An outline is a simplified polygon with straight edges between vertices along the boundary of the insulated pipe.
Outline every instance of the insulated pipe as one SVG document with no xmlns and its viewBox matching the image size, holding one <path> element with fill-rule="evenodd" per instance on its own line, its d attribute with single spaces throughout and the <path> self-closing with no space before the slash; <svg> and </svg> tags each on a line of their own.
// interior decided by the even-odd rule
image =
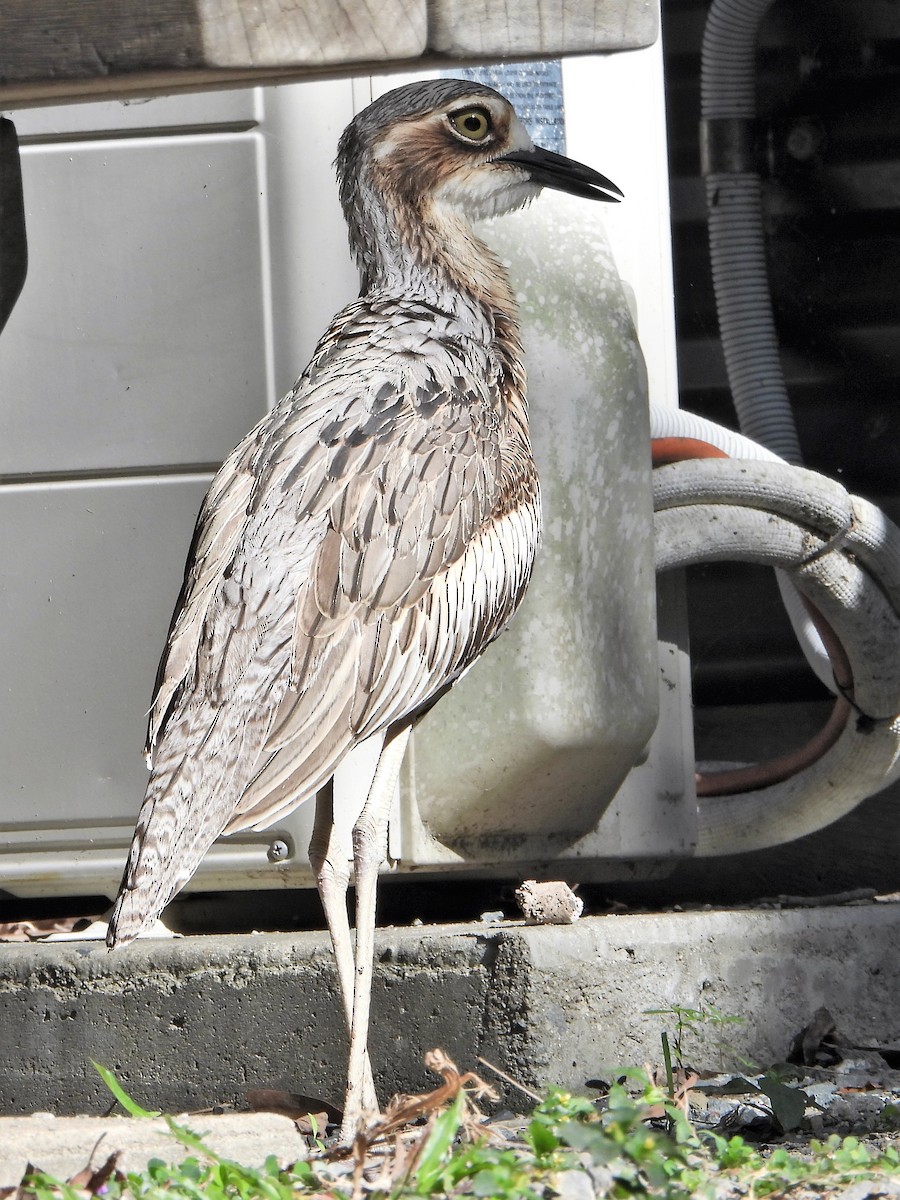
<svg viewBox="0 0 900 1200">
<path fill-rule="evenodd" d="M 651 406 L 650 415 L 653 461 L 654 467 L 688 458 L 726 457 L 779 462 L 784 461 L 747 437 L 684 410 Z M 831 692 L 836 693 L 832 658 L 814 619 L 803 599 L 783 571 L 776 569 L 776 578 L 784 606 L 806 660 L 816 676 Z"/>
<path fill-rule="evenodd" d="M 761 183 L 755 164 L 755 55 L 758 26 L 773 0 L 713 0 L 704 31 L 701 73 L 701 160 L 706 183 L 710 253 L 720 332 L 732 394 L 742 432 L 789 462 L 800 463 L 802 459 L 793 415 L 782 372 L 770 296 L 762 215 Z"/>
<path fill-rule="evenodd" d="M 852 691 L 853 679 L 849 662 L 839 640 L 822 615 L 796 589 L 782 570 L 776 568 L 775 573 L 785 605 L 802 648 L 810 664 L 829 689 L 840 693 L 826 725 L 810 740 L 786 754 L 746 766 L 698 773 L 696 779 L 697 797 L 702 798 L 750 791 L 785 781 L 805 770 L 829 750 L 839 736 L 849 716 L 849 705 L 844 696 Z M 780 459 L 738 434 L 682 410 L 651 409 L 651 441 L 654 467 L 687 459 L 734 456 L 782 463 Z M 659 507 L 666 506 L 662 492 L 658 497 Z"/>
<path fill-rule="evenodd" d="M 718 559 L 735 559 L 779 566 L 825 617 L 846 652 L 850 670 L 846 697 L 838 702 L 833 717 L 803 762 L 775 784 L 699 799 L 698 856 L 711 856 L 762 848 L 798 838 L 832 822 L 899 776 L 900 760 L 900 531 L 878 510 L 822 476 L 778 463 L 712 459 L 674 463 L 654 471 L 654 499 L 658 570 Z"/>
</svg>

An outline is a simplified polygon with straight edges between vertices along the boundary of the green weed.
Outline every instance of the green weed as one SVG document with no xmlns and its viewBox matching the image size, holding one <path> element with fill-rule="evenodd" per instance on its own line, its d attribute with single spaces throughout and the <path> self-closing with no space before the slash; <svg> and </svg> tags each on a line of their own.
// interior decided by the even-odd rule
<svg viewBox="0 0 900 1200">
<path fill-rule="evenodd" d="M 625 1071 L 600 1103 L 553 1089 L 534 1110 L 515 1142 L 491 1140 L 489 1125 L 470 1137 L 463 1092 L 429 1123 L 411 1160 L 384 1187 L 366 1185 L 365 1194 L 375 1200 L 414 1200 L 421 1198 L 479 1197 L 483 1200 L 547 1200 L 558 1195 L 565 1172 L 583 1172 L 598 1200 L 649 1197 L 665 1200 L 761 1198 L 783 1194 L 802 1185 L 822 1191 L 886 1175 L 900 1176 L 900 1156 L 896 1148 L 875 1149 L 852 1137 L 811 1143 L 802 1157 L 779 1146 L 766 1155 L 739 1138 L 696 1130 L 670 1096 L 637 1071 Z M 24 1181 L 17 1200 L 81 1200 L 93 1194 L 108 1200 L 286 1200 L 315 1195 L 344 1200 L 354 1193 L 346 1171 L 335 1173 L 327 1151 L 317 1149 L 311 1160 L 284 1166 L 271 1157 L 259 1168 L 247 1167 L 212 1153 L 199 1135 L 167 1117 L 171 1135 L 189 1153 L 177 1167 L 153 1159 L 143 1172 L 124 1174 L 113 1170 L 95 1186 L 67 1183 L 35 1171 Z M 106 1071 L 100 1070 L 112 1092 L 131 1116 L 150 1117 Z M 379 1179 L 391 1177 L 382 1159 Z"/>
</svg>

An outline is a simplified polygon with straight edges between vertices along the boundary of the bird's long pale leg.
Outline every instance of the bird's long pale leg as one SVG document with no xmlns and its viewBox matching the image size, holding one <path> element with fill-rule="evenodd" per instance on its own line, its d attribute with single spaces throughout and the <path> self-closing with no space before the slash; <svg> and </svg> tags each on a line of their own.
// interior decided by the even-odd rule
<svg viewBox="0 0 900 1200">
<path fill-rule="evenodd" d="M 349 828 L 334 821 L 334 788 L 332 779 L 317 793 L 314 825 L 309 847 L 309 859 L 314 872 L 333 947 L 348 1035 L 352 1032 L 355 975 L 353 945 L 347 909 L 347 893 L 350 875 L 350 854 L 351 838 Z M 377 1109 L 377 1100 L 369 1057 L 367 1051 L 362 1066 L 362 1102 L 366 1109 Z"/>
<path fill-rule="evenodd" d="M 348 1084 L 341 1135 L 343 1142 L 352 1140 L 368 1107 L 365 1098 L 365 1065 L 368 1060 L 367 1044 L 373 974 L 377 879 L 387 848 L 386 834 L 389 814 L 411 728 L 406 726 L 397 731 L 388 733 L 364 807 L 353 829 L 353 854 L 356 895 L 355 975 L 348 1070 Z"/>
</svg>

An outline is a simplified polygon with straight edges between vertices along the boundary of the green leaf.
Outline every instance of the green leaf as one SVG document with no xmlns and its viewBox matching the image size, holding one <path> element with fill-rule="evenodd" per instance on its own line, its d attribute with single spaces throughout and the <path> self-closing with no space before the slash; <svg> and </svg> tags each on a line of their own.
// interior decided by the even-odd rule
<svg viewBox="0 0 900 1200">
<path fill-rule="evenodd" d="M 668 1035 L 664 1030 L 660 1036 L 666 1074 L 667 1091 L 670 1097 L 674 1099 L 675 1093 L 674 1078 L 671 1052 Z"/>
<path fill-rule="evenodd" d="M 106 1086 L 116 1099 L 131 1116 L 139 1118 L 156 1118 L 162 1114 L 158 1111 L 152 1111 L 146 1110 L 139 1105 L 127 1094 L 111 1071 L 94 1061 L 90 1059 L 92 1065 L 98 1073 Z"/>
<path fill-rule="evenodd" d="M 560 1140 L 556 1132 L 542 1121 L 533 1119 L 529 1124 L 526 1134 L 526 1138 L 536 1156 L 540 1158 L 548 1156 L 560 1146 Z"/>
<path fill-rule="evenodd" d="M 507 1197 L 513 1194 L 516 1189 L 515 1182 L 510 1173 L 501 1166 L 484 1169 L 475 1176 L 472 1182 L 471 1189 L 472 1195 L 488 1200 L 488 1198 Z"/>
<path fill-rule="evenodd" d="M 289 1167 L 286 1177 L 289 1180 L 297 1180 L 301 1182 L 306 1186 L 312 1186 L 317 1180 L 316 1174 L 310 1163 L 304 1160 L 298 1160 Z"/>
<path fill-rule="evenodd" d="M 81 1193 L 66 1183 L 42 1171 L 36 1171 L 28 1174 L 23 1181 L 23 1189 L 40 1200 L 67 1200 L 80 1200 Z"/>
<path fill-rule="evenodd" d="M 449 1108 L 436 1119 L 416 1165 L 414 1178 L 417 1195 L 430 1195 L 443 1172 L 445 1158 L 460 1127 L 462 1110 L 465 1099 L 464 1093 L 460 1090 Z"/>
<path fill-rule="evenodd" d="M 599 1125 L 591 1125 L 580 1122 L 568 1122 L 560 1128 L 559 1133 L 561 1140 L 574 1150 L 589 1152 L 597 1161 L 604 1162 L 608 1161 L 610 1156 L 618 1153 L 618 1148 Z"/>
<path fill-rule="evenodd" d="M 201 1136 L 196 1134 L 186 1127 L 179 1124 L 172 1117 L 168 1116 L 165 1119 L 169 1129 L 175 1139 L 185 1147 L 196 1151 L 216 1163 L 228 1162 L 205 1145 Z"/>
</svg>

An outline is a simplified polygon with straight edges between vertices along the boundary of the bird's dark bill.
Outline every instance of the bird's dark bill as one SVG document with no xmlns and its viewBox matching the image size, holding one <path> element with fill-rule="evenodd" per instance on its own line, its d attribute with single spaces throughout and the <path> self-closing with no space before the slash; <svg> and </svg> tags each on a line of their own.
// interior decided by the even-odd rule
<svg viewBox="0 0 900 1200">
<path fill-rule="evenodd" d="M 526 170 L 535 183 L 581 197 L 610 202 L 616 202 L 624 196 L 620 189 L 602 174 L 576 161 L 540 147 L 525 151 L 515 151 L 499 157 L 496 161 L 514 164 Z"/>
</svg>

